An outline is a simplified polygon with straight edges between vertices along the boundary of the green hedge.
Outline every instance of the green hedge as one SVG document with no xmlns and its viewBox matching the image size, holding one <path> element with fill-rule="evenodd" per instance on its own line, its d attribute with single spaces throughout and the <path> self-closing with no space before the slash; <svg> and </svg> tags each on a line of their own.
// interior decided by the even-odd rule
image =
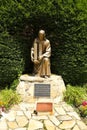
<svg viewBox="0 0 87 130">
<path fill-rule="evenodd" d="M 3 0 L 1 1 L 0 10 L 0 23 L 1 33 L 2 35 L 4 31 L 8 32 L 10 36 L 8 40 L 5 36 L 4 38 L 0 45 L 4 48 L 8 47 L 7 48 L 5 52 L 3 51 L 1 55 L 0 62 L 1 60 L 1 74 L 0 72 L 1 77 L 5 76 L 9 74 L 12 78 L 6 79 L 5 82 L 10 83 L 10 79 L 12 81 L 17 76 L 21 69 L 22 74 L 23 73 L 31 73 L 33 68 L 32 65 L 30 58 L 30 49 L 32 45 L 33 41 L 37 34 L 39 29 L 45 29 L 46 31 L 47 37 L 51 42 L 52 49 L 51 64 L 52 73 L 61 74 L 66 84 L 69 83 L 73 84 L 77 84 L 86 83 L 87 81 L 87 56 L 86 58 L 87 52 L 87 20 L 87 4 L 86 0 L 46 0 L 32 0 Z M 13 51 L 10 50 L 11 52 L 8 58 L 6 58 L 10 60 L 2 60 L 2 57 L 8 56 L 7 55 L 9 51 L 9 46 L 14 49 L 15 43 L 17 43 L 17 49 L 14 50 L 14 52 L 17 51 L 19 56 L 19 58 L 15 57 Z M 18 67 L 16 70 L 12 68 L 12 72 L 8 71 L 9 73 L 5 75 L 6 71 L 7 73 L 7 69 L 9 70 L 14 65 Z M 7 63 L 7 65 L 3 69 L 3 64 Z M 5 78 L 1 78 L 3 82 Z M 16 59 L 15 58 L 18 60 L 13 60 L 11 59 Z M 6 47 L 3 45 L 6 44 Z M 11 45 L 10 43 L 9 41 L 11 41 Z M 11 65 L 8 63 L 13 64 Z M 20 67 L 17 66 L 19 65 Z M 24 63 L 24 68 L 23 66 Z"/>
<path fill-rule="evenodd" d="M 18 75 L 22 74 L 24 67 L 24 62 L 21 51 L 20 50 L 20 43 L 18 43 L 18 41 L 10 36 L 9 37 L 8 33 L 5 32 L 1 34 L 0 37 L 0 88 L 5 87 L 11 84 L 15 78 L 16 79 L 18 76 Z"/>
</svg>

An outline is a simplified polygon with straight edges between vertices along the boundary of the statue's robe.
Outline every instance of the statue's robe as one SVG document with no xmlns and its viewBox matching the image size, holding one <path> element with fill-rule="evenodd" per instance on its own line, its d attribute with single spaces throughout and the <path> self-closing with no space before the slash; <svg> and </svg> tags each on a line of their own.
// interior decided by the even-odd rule
<svg viewBox="0 0 87 130">
<path fill-rule="evenodd" d="M 50 41 L 46 39 L 44 41 L 40 41 L 38 38 L 34 40 L 34 42 L 33 46 L 31 50 L 31 53 L 33 53 L 33 58 L 30 59 L 34 62 L 34 60 L 37 60 L 39 62 L 36 64 L 34 64 L 34 73 L 40 76 L 50 76 L 51 74 L 50 63 L 51 49 Z M 43 54 L 43 56 L 42 60 L 39 60 L 39 56 L 42 56 Z"/>
</svg>

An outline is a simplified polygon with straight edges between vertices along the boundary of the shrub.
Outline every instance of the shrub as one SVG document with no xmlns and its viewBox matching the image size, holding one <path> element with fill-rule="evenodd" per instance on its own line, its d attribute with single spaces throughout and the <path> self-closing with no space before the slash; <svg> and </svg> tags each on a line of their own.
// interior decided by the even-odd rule
<svg viewBox="0 0 87 130">
<path fill-rule="evenodd" d="M 77 107 L 82 104 L 83 101 L 87 99 L 87 92 L 85 91 L 87 91 L 85 87 L 77 86 L 75 86 L 67 85 L 67 89 L 65 93 L 64 94 L 64 100 L 68 103 L 73 105 Z"/>
<path fill-rule="evenodd" d="M 79 86 L 75 86 L 67 85 L 67 89 L 65 93 L 64 94 L 64 100 L 68 103 L 74 106 L 79 114 L 83 117 L 86 117 L 87 115 L 87 85 L 86 83 L 83 87 Z"/>
<path fill-rule="evenodd" d="M 11 106 L 20 102 L 20 97 L 16 92 L 11 89 L 6 89 L 1 91 L 0 92 L 0 106 L 3 106 L 7 109 L 11 107 Z"/>
<path fill-rule="evenodd" d="M 3 88 L 7 86 L 11 86 L 10 85 L 21 73 L 22 75 L 22 73 L 24 69 L 24 64 L 22 54 L 20 50 L 20 43 L 6 32 L 3 32 L 0 36 L 0 88 Z"/>
</svg>

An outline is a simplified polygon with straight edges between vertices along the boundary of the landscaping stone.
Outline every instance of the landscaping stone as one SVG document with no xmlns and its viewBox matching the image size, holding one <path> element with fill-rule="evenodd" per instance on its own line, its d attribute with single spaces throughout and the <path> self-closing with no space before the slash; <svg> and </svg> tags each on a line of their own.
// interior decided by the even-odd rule
<svg viewBox="0 0 87 130">
<path fill-rule="evenodd" d="M 79 125 L 75 125 L 73 129 L 71 130 L 80 130 L 78 126 Z"/>
<path fill-rule="evenodd" d="M 9 128 L 13 129 L 18 128 L 18 126 L 16 122 L 15 121 L 11 122 L 12 121 L 8 122 L 7 123 Z"/>
<path fill-rule="evenodd" d="M 55 126 L 50 120 L 46 120 L 45 119 L 44 124 L 47 130 L 55 130 L 56 127 Z"/>
<path fill-rule="evenodd" d="M 58 119 L 54 116 L 49 116 L 50 121 L 52 121 L 55 126 L 58 126 L 60 123 Z"/>
<path fill-rule="evenodd" d="M 28 121 L 26 117 L 24 116 L 16 116 L 16 120 L 19 127 L 23 127 L 27 125 L 28 123 Z"/>
<path fill-rule="evenodd" d="M 43 123 L 42 122 L 31 119 L 29 122 L 28 130 L 35 130 L 38 129 L 36 130 L 41 129 L 43 128 Z"/>
<path fill-rule="evenodd" d="M 73 127 L 75 124 L 75 120 L 71 120 L 69 121 L 63 121 L 62 124 L 59 125 L 59 128 L 62 129 L 67 129 L 65 130 L 69 129 L 73 128 Z"/>
<path fill-rule="evenodd" d="M 0 122 L 0 130 L 7 130 L 8 129 L 7 124 L 5 119 L 1 121 Z"/>
<path fill-rule="evenodd" d="M 77 120 L 77 124 L 81 130 L 87 130 L 87 127 L 84 122 Z"/>
<path fill-rule="evenodd" d="M 55 109 L 59 115 L 65 115 L 66 113 L 62 107 L 63 106 L 59 107 L 61 106 L 57 106 L 56 108 L 55 106 Z"/>
<path fill-rule="evenodd" d="M 6 115 L 6 119 L 9 121 L 14 121 L 16 116 L 16 111 L 12 110 Z"/>
<path fill-rule="evenodd" d="M 17 115 L 20 116 L 24 115 L 23 111 L 17 111 Z"/>
<path fill-rule="evenodd" d="M 32 119 L 39 120 L 47 120 L 48 118 L 48 116 L 34 116 L 36 115 L 32 116 Z"/>
<path fill-rule="evenodd" d="M 81 120 L 77 113 L 74 111 L 72 112 L 67 112 L 67 114 L 78 120 Z"/>
<path fill-rule="evenodd" d="M 28 130 L 25 128 L 16 128 L 18 129 L 14 129 L 17 130 Z"/>
<path fill-rule="evenodd" d="M 57 120 L 64 121 L 72 120 L 72 118 L 68 115 L 60 115 L 56 117 L 59 119 Z"/>
</svg>

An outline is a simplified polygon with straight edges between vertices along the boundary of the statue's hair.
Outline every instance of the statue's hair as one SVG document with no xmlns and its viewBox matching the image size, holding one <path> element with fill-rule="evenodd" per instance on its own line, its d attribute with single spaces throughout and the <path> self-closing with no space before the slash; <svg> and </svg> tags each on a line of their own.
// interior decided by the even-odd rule
<svg viewBox="0 0 87 130">
<path fill-rule="evenodd" d="M 43 34 L 44 36 L 44 40 L 46 37 L 45 38 L 46 35 L 44 30 L 39 30 L 39 34 Z"/>
</svg>

